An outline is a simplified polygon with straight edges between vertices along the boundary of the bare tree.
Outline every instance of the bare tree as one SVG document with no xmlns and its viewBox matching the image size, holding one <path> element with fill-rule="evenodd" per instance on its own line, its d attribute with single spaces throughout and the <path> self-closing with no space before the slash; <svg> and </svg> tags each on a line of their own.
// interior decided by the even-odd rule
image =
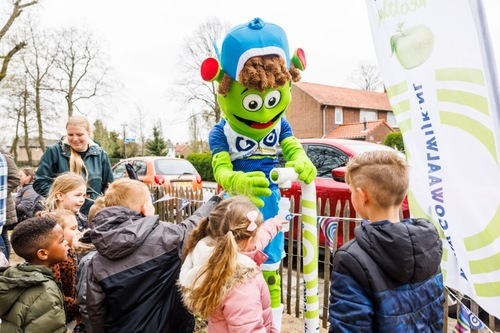
<svg viewBox="0 0 500 333">
<path fill-rule="evenodd" d="M 17 147 L 19 140 L 19 129 L 21 118 L 21 112 L 19 112 L 19 108 L 16 113 L 16 118 L 15 133 L 9 153 L 14 157 L 14 160 L 17 165 L 18 162 L 18 151 Z"/>
<path fill-rule="evenodd" d="M 104 95 L 107 87 L 105 79 L 109 69 L 105 62 L 104 56 L 92 35 L 88 32 L 81 31 L 74 28 L 60 30 L 58 38 L 60 42 L 59 54 L 55 62 L 56 67 L 61 73 L 58 77 L 58 86 L 55 90 L 63 93 L 67 103 L 67 107 L 68 117 L 71 117 L 76 109 L 81 113 L 85 114 L 78 106 L 78 101 L 87 100 Z"/>
<path fill-rule="evenodd" d="M 217 82 L 204 82 L 201 78 L 199 73 L 201 64 L 206 58 L 215 56 L 215 51 L 213 42 L 221 38 L 226 34 L 230 27 L 228 23 L 224 23 L 217 18 L 210 18 L 204 23 L 198 26 L 197 30 L 189 37 L 185 39 L 182 53 L 180 56 L 179 67 L 181 70 L 181 78 L 176 84 L 175 88 L 169 91 L 169 94 L 187 108 L 198 110 L 191 117 L 199 114 L 205 123 L 206 128 L 210 128 L 221 119 L 221 111 L 217 101 Z"/>
<path fill-rule="evenodd" d="M 37 0 L 35 0 L 28 2 L 24 2 L 24 4 L 22 0 L 15 0 L 12 5 L 12 11 L 9 17 L 3 26 L 0 31 L 0 41 L 3 41 L 7 34 L 7 33 L 12 26 L 16 20 L 22 13 L 24 9 L 33 5 L 37 4 Z M 0 71 L 0 82 L 6 77 L 9 64 L 15 54 L 25 47 L 26 45 L 25 41 L 15 42 L 15 45 L 10 48 L 6 55 L 1 55 L 0 59 L 2 59 L 2 65 Z"/>
<path fill-rule="evenodd" d="M 51 116 L 47 113 L 42 106 L 42 90 L 47 94 L 51 91 L 49 80 L 51 79 L 51 71 L 59 51 L 59 46 L 58 39 L 37 28 L 35 22 L 29 19 L 26 33 L 30 42 L 22 58 L 25 70 L 31 81 L 34 92 L 34 111 L 36 115 L 38 136 L 39 145 L 42 151 L 45 151 L 44 128 L 44 122 Z"/>
<path fill-rule="evenodd" d="M 369 91 L 376 91 L 383 87 L 383 81 L 380 72 L 378 68 L 375 64 L 364 61 L 361 61 L 358 66 L 351 74 L 347 80 L 356 87 L 362 90 Z"/>
<path fill-rule="evenodd" d="M 25 95 L 23 83 L 20 82 L 21 78 L 13 78 L 2 81 L 4 84 L 2 89 L 6 94 L 6 98 L 3 102 L 2 109 L 5 112 L 2 116 L 2 125 L 5 125 L 4 133 L 8 127 L 12 128 L 11 125 L 13 120 L 15 132 L 9 153 L 13 156 L 15 162 L 17 163 L 18 159 L 18 152 L 17 148 L 20 140 L 20 129 L 23 117 L 23 106 L 26 106 L 22 100 Z M 13 80 L 20 81 L 14 83 Z"/>
<path fill-rule="evenodd" d="M 147 128 L 147 123 L 148 113 L 144 110 L 142 106 L 136 105 L 136 111 L 133 115 L 131 127 L 132 132 L 135 134 L 139 142 L 138 146 L 138 150 L 140 150 L 140 155 L 144 157 L 146 153 L 145 148 L 147 140 L 147 134 L 146 136 Z"/>
<path fill-rule="evenodd" d="M 4 129 L 5 132 L 11 132 L 14 127 L 14 135 L 12 139 L 10 152 L 14 155 L 14 159 L 17 163 L 17 148 L 20 142 L 24 144 L 28 158 L 28 162 L 32 162 L 29 142 L 30 130 L 34 124 L 31 109 L 33 103 L 31 87 L 29 83 L 29 78 L 27 74 L 23 69 L 21 62 L 13 67 L 14 71 L 5 78 L 2 82 L 3 97 L 2 102 L 3 106 L 2 123 L 7 125 Z"/>
<path fill-rule="evenodd" d="M 21 122 L 23 126 L 24 145 L 27 155 L 29 165 L 32 165 L 32 156 L 29 141 L 29 134 L 28 115 L 29 111 L 28 109 L 29 103 L 28 80 L 28 73 L 26 72 L 24 83 L 24 89 L 22 99 L 21 117 Z"/>
<path fill-rule="evenodd" d="M 203 145 L 203 141 L 201 138 L 199 119 L 199 115 L 193 114 L 192 114 L 189 120 L 189 131 L 191 143 L 192 152 L 196 153 L 200 153 L 202 151 Z"/>
</svg>

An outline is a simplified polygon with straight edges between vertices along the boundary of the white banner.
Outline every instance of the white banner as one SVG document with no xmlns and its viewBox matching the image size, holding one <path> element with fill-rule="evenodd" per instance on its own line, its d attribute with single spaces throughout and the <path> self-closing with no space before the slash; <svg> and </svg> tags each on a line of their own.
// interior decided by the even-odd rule
<svg viewBox="0 0 500 333">
<path fill-rule="evenodd" d="M 446 285 L 468 295 L 489 313 L 500 318 L 500 101 L 500 92 L 493 53 L 481 0 L 366 0 L 377 57 L 390 101 L 404 139 L 406 154 L 411 167 L 409 200 L 412 216 L 429 218 L 438 226 L 444 245 L 442 268 Z"/>
</svg>

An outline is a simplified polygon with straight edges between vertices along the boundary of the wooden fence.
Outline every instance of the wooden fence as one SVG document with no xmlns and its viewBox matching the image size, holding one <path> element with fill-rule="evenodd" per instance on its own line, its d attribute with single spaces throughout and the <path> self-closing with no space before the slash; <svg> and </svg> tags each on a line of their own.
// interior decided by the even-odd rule
<svg viewBox="0 0 500 333">
<path fill-rule="evenodd" d="M 282 300 L 285 306 L 285 312 L 299 318 L 303 319 L 303 301 L 304 289 L 302 275 L 302 223 L 299 211 L 292 211 L 294 217 L 290 224 L 290 229 L 286 236 L 286 243 L 285 250 L 287 254 L 283 260 L 280 269 L 280 274 L 282 278 Z M 327 199 L 324 203 L 318 198 L 317 205 L 318 215 L 337 217 L 339 221 L 335 231 L 333 247 L 332 251 L 318 242 L 319 260 L 318 264 L 319 286 L 320 325 L 326 329 L 328 325 L 328 311 L 330 275 L 332 264 L 332 256 L 337 247 L 337 230 L 342 229 L 343 244 L 349 241 L 352 237 L 350 232 L 353 228 L 352 224 L 359 225 L 360 221 L 353 221 L 353 214 L 351 214 L 349 202 L 331 202 Z M 189 216 L 202 205 L 205 196 L 209 193 L 215 194 L 215 188 L 206 188 L 198 191 L 182 188 L 166 188 L 159 186 L 151 186 L 150 190 L 155 201 L 161 198 L 167 199 L 154 204 L 156 211 L 162 221 L 179 223 Z M 448 309 L 448 288 L 445 292 L 444 317 L 444 328 L 447 329 L 449 316 Z M 493 332 L 495 329 L 495 317 L 489 314 L 485 323 Z M 480 309 L 476 303 L 471 301 L 471 311 L 478 316 Z M 295 201 L 299 198 L 290 198 L 292 210 L 295 206 Z M 318 240 L 321 231 L 318 223 Z M 455 318 L 458 317 L 459 307 L 458 305 Z M 471 333 L 477 333 L 479 330 L 472 330 Z"/>
</svg>

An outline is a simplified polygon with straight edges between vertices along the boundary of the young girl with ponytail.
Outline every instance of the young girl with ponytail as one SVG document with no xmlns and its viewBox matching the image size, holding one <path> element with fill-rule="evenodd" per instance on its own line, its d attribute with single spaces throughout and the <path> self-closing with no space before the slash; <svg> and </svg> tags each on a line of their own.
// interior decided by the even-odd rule
<svg viewBox="0 0 500 333">
<path fill-rule="evenodd" d="M 208 319 L 208 332 L 278 332 L 273 325 L 271 303 L 268 287 L 258 266 L 268 258 L 262 251 L 280 230 L 285 222 L 273 217 L 262 224 L 262 216 L 258 209 L 245 196 L 236 196 L 223 200 L 208 217 L 199 224 L 191 234 L 185 249 L 185 258 L 182 266 L 178 283 L 180 287 L 186 307 L 195 314 Z"/>
</svg>

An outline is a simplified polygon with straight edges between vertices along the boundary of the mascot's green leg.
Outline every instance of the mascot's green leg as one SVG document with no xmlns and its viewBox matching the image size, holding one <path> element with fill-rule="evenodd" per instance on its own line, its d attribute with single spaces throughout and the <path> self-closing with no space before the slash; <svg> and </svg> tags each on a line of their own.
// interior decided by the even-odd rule
<svg viewBox="0 0 500 333">
<path fill-rule="evenodd" d="M 271 271 L 264 271 L 262 272 L 263 274 L 269 289 L 271 297 L 271 307 L 274 308 L 278 308 L 281 304 L 281 278 L 278 270 L 275 270 Z"/>
<path fill-rule="evenodd" d="M 281 329 L 282 316 L 284 307 L 281 303 L 281 277 L 278 270 L 273 270 L 271 271 L 262 271 L 264 277 L 267 283 L 270 292 L 271 300 L 271 305 L 273 316 L 273 324 L 279 333 Z"/>
</svg>

